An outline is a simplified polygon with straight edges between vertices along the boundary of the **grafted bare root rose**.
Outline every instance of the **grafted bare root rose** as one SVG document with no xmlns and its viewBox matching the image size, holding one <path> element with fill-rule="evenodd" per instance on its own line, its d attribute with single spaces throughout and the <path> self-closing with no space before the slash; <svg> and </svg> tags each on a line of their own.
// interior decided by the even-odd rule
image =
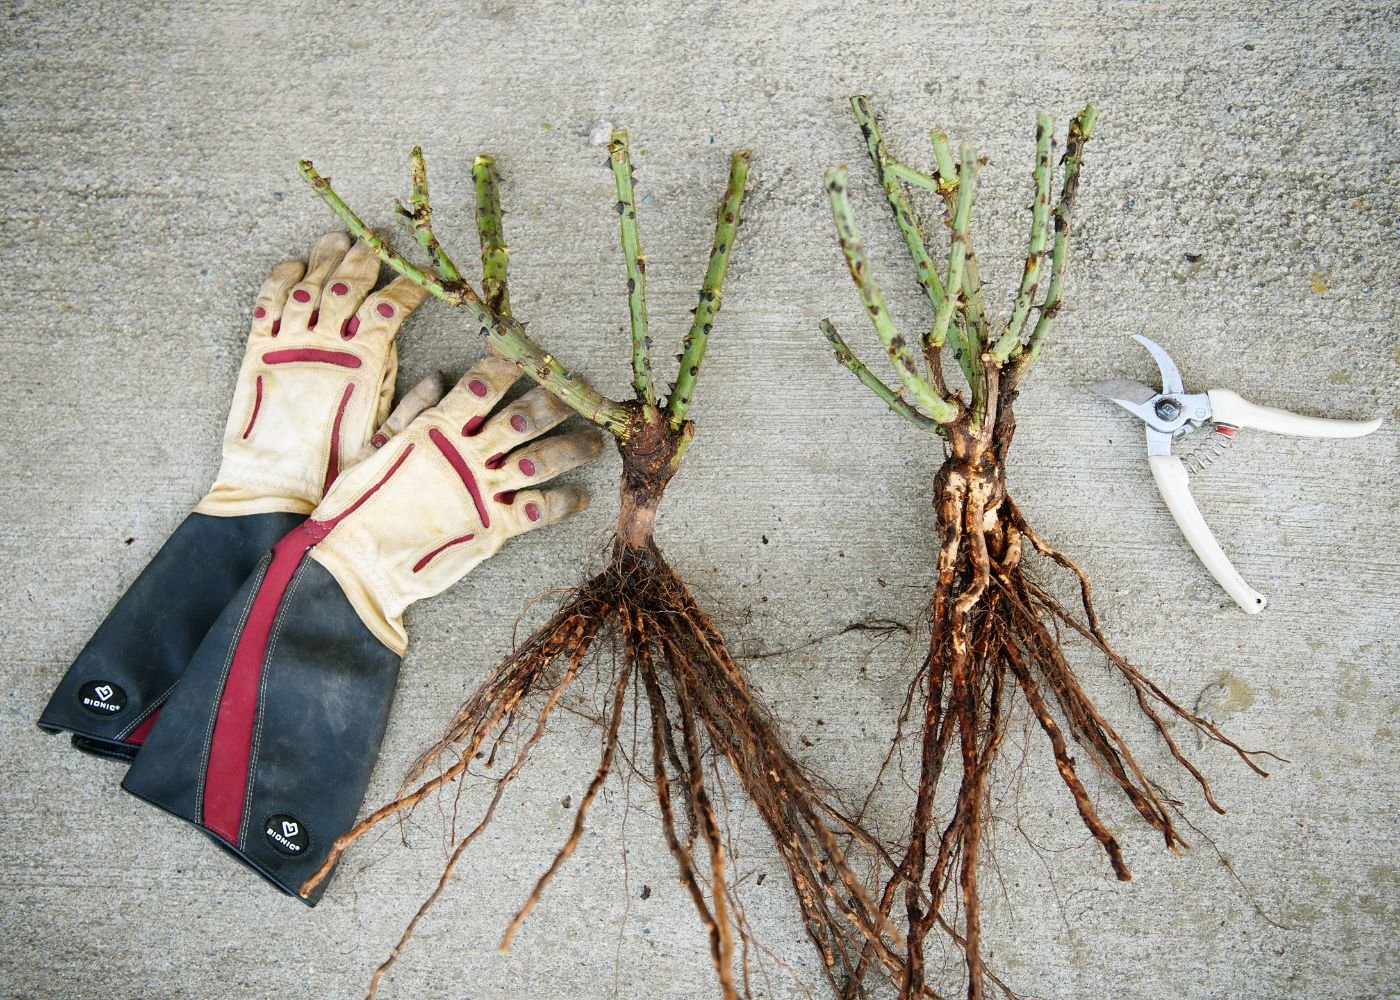
<svg viewBox="0 0 1400 1000">
<path fill-rule="evenodd" d="M 302 172 L 342 219 L 392 267 L 468 312 L 491 349 L 521 364 L 540 383 L 616 438 L 622 459 L 621 506 L 609 563 L 603 571 L 572 592 L 556 612 L 493 671 L 456 714 L 443 738 L 419 757 L 396 799 L 371 814 L 337 842 L 324 867 L 302 887 L 308 893 L 362 836 L 461 778 L 479 754 L 500 770 L 480 818 L 456 840 L 440 879 L 370 983 L 371 996 L 425 914 L 447 886 L 458 861 L 495 816 L 498 805 L 548 730 L 549 721 L 580 677 L 601 675 L 604 737 L 596 770 L 576 808 L 573 827 L 503 934 L 504 949 L 580 842 L 590 808 L 619 763 L 619 735 L 633 705 L 645 704 L 643 725 L 650 731 L 649 774 L 664 838 L 706 933 L 721 996 L 747 995 L 751 932 L 732 906 L 722 800 L 714 785 L 713 759 L 723 759 L 767 825 L 794 888 L 808 935 L 820 953 L 825 979 L 842 996 L 866 996 L 866 980 L 890 982 L 901 972 L 903 942 L 847 862 L 843 846 L 853 842 L 880 857 L 882 848 L 838 810 L 785 748 L 777 725 L 759 703 L 715 625 L 662 555 L 653 538 L 656 509 L 695 432 L 686 415 L 715 315 L 740 213 L 750 154 L 734 153 L 707 271 L 675 383 L 662 401 L 654 389 L 645 298 L 645 260 L 639 248 L 626 133 L 615 133 L 610 148 L 627 268 L 634 400 L 610 401 L 535 345 L 510 316 L 496 179 L 489 160 L 478 158 L 475 173 L 485 281 L 480 296 L 466 284 L 432 232 L 425 171 L 419 151 L 414 154 L 415 194 L 399 213 L 436 264 L 431 270 L 412 266 L 367 229 L 308 163 Z M 621 655 L 599 657 L 597 671 L 583 668 L 602 647 Z M 509 761 L 498 758 L 508 745 L 514 749 Z"/>
<path fill-rule="evenodd" d="M 966 996 L 980 1000 L 991 986 L 1011 995 L 983 961 L 979 867 L 991 810 L 990 777 L 1018 702 L 1029 708 L 1082 819 L 1119 879 L 1131 878 L 1118 841 L 1100 816 L 1081 778 L 1085 762 L 1105 775 L 1170 849 L 1186 846 L 1174 820 L 1174 808 L 1082 686 L 1062 648 L 1061 628 L 1076 632 L 1103 654 L 1132 689 L 1138 706 L 1177 763 L 1197 782 L 1208 805 L 1221 812 L 1205 777 L 1183 752 L 1167 725 L 1173 717 L 1234 751 L 1258 774 L 1265 773 L 1246 752 L 1208 721 L 1181 707 L 1109 645 L 1094 614 L 1088 578 L 1075 564 L 1036 535 L 1006 491 L 1005 469 L 1015 428 L 1014 405 L 1021 380 L 1036 360 L 1060 310 L 1083 153 L 1098 114 L 1090 104 L 1070 124 L 1059 200 L 1051 207 L 1053 125 L 1047 116 L 1038 116 L 1031 233 L 1022 279 L 1008 321 L 997 328 L 988 319 L 969 227 L 978 159 L 966 144 L 956 161 L 945 134 L 934 133 L 935 172 L 925 174 L 891 157 L 866 98 L 851 100 L 880 184 L 916 267 L 916 276 L 935 313 L 917 354 L 896 330 L 869 267 L 847 192 L 845 167 L 827 172 L 825 179 L 840 243 L 865 308 L 902 384 L 897 392 L 863 365 L 829 321 L 821 326 L 839 361 L 901 416 L 945 441 L 945 459 L 931 483 L 938 549 L 934 590 L 927 609 L 929 648 L 909 686 L 897 729 L 918 747 L 915 801 L 903 855 L 889 868 L 877 907 L 881 918 L 900 910 L 908 930 L 898 979 L 902 998 L 927 995 L 926 942 L 935 929 L 950 936 L 966 964 Z M 919 229 L 906 184 L 941 196 L 951 237 L 946 270 L 934 265 Z M 1024 556 L 1033 549 L 1076 578 L 1082 607 L 1066 608 L 1026 571 Z M 951 391 L 943 370 L 945 352 L 955 358 L 965 388 Z M 935 803 L 953 782 L 951 817 L 935 818 Z M 886 963 L 886 956 L 869 953 L 864 961 Z M 1039 305 L 1033 304 L 1049 271 Z"/>
</svg>

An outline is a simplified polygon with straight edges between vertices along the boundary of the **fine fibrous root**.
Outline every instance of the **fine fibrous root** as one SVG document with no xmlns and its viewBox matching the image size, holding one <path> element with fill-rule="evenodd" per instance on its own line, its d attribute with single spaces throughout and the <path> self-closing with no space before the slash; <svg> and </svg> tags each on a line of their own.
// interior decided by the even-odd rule
<svg viewBox="0 0 1400 1000">
<path fill-rule="evenodd" d="M 1053 123 L 1038 115 L 1029 247 L 1009 319 L 995 328 L 986 313 L 979 266 L 968 229 L 979 160 L 966 144 L 955 155 L 944 133 L 933 132 L 934 173 L 923 173 L 890 156 L 867 98 L 856 97 L 851 103 L 883 192 L 915 265 L 916 279 L 932 306 L 934 321 L 916 349 L 897 331 L 870 270 L 847 191 L 846 168 L 827 171 L 825 184 L 842 250 L 865 309 L 902 385 L 896 391 L 869 370 L 827 320 L 820 325 L 838 360 L 900 416 L 944 439 L 944 461 L 931 483 L 938 548 L 934 591 L 927 607 L 928 650 L 909 687 L 897 727 L 917 745 L 916 795 L 903 854 L 887 871 L 878 914 L 888 918 L 901 903 L 907 933 L 899 978 L 901 997 L 926 994 L 926 941 L 935 928 L 950 935 L 964 960 L 967 997 L 980 1000 L 991 985 L 1006 990 L 983 963 L 979 862 L 990 820 L 990 778 L 1016 705 L 1023 702 L 1048 742 L 1052 757 L 1082 821 L 1119 879 L 1131 878 L 1117 839 L 1103 820 L 1083 781 L 1084 763 L 1102 773 L 1170 849 L 1186 846 L 1174 822 L 1174 805 L 1146 773 L 1122 737 L 1086 693 L 1062 649 L 1061 627 L 1080 634 L 1117 669 L 1171 756 L 1195 780 L 1211 809 L 1221 810 L 1204 775 L 1185 755 L 1167 725 L 1174 718 L 1235 752 L 1254 771 L 1265 774 L 1252 757 L 1209 722 L 1176 703 L 1108 644 L 1095 615 L 1088 578 L 1075 564 L 1036 535 L 1006 491 L 1005 464 L 1015 428 L 1013 407 L 1021 380 L 1035 362 L 1060 310 L 1083 153 L 1099 114 L 1091 104 L 1072 120 L 1062 164 L 1062 186 L 1051 208 Z M 945 270 L 934 265 L 912 207 L 909 188 L 923 189 L 942 201 L 950 242 Z M 1023 557 L 1028 547 L 1073 575 L 1078 585 L 1082 614 L 1064 606 L 1027 574 Z M 945 348 L 955 359 L 966 390 L 950 390 L 943 368 Z M 935 819 L 935 801 L 953 783 L 952 816 Z"/>
<path fill-rule="evenodd" d="M 373 812 L 337 841 L 325 864 L 301 889 L 309 893 L 364 834 L 460 778 L 480 755 L 491 767 L 518 727 L 513 757 L 495 779 L 491 797 L 478 822 L 456 840 L 440 879 L 370 983 L 371 997 L 421 919 L 444 889 L 464 852 L 492 819 L 501 798 L 547 730 L 549 720 L 588 662 L 599 664 L 602 740 L 597 768 L 577 806 L 571 831 L 506 929 L 500 945 L 505 950 L 546 888 L 579 844 L 590 808 L 615 768 L 627 707 L 635 706 L 643 730 L 650 730 L 650 780 L 665 841 L 706 933 L 721 995 L 729 999 L 747 993 L 747 923 L 732 908 L 732 878 L 714 762 L 723 759 L 767 825 L 789 872 L 808 935 L 820 953 L 824 977 L 843 996 L 863 996 L 867 971 L 890 982 L 900 971 L 904 944 L 845 859 L 844 847 L 854 843 L 878 856 L 882 849 L 834 804 L 784 747 L 778 727 L 758 702 L 715 625 L 652 540 L 656 509 L 694 433 L 686 416 L 714 321 L 737 227 L 749 163 L 748 151 L 734 153 L 707 270 L 674 385 L 663 400 L 657 394 L 644 292 L 646 263 L 637 237 L 632 169 L 625 132 L 615 132 L 609 147 L 626 265 L 634 399 L 609 400 L 531 341 L 509 311 L 497 180 L 490 159 L 477 158 L 474 171 L 484 276 L 481 295 L 467 285 L 432 232 L 422 154 L 413 152 L 414 197 L 399 215 L 434 262 L 432 269 L 410 264 L 367 228 L 308 162 L 301 173 L 351 230 L 392 268 L 467 312 L 489 346 L 616 438 L 622 460 L 621 507 L 609 563 L 602 572 L 572 592 L 560 608 L 493 671 L 460 709 L 441 740 L 419 757 L 396 799 Z M 603 646 L 621 655 L 596 657 Z"/>
</svg>

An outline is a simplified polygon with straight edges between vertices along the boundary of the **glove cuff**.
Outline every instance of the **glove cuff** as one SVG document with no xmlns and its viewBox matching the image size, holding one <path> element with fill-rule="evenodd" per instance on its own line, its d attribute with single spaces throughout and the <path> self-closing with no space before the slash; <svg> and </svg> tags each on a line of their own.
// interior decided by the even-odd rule
<svg viewBox="0 0 1400 1000">
<path fill-rule="evenodd" d="M 324 484 L 310 479 L 273 481 L 267 478 L 264 470 L 225 459 L 214 485 L 196 506 L 195 511 L 213 516 L 229 517 L 272 512 L 289 512 L 307 516 L 319 502 Z"/>
<path fill-rule="evenodd" d="M 192 823 L 285 892 L 296 894 L 300 884 L 322 864 L 336 838 L 351 826 L 361 805 L 386 724 L 401 658 L 369 632 L 334 576 L 306 554 L 323 533 L 308 521 L 279 542 L 219 618 L 202 643 L 123 782 L 124 789 Z"/>
<path fill-rule="evenodd" d="M 238 517 L 217 517 L 196 511 L 181 523 L 107 616 L 57 686 L 37 725 L 49 732 L 71 731 L 77 748 L 104 756 L 130 759 L 142 743 L 152 721 L 211 626 L 272 545 L 303 520 L 297 512 L 267 513 Z"/>
</svg>

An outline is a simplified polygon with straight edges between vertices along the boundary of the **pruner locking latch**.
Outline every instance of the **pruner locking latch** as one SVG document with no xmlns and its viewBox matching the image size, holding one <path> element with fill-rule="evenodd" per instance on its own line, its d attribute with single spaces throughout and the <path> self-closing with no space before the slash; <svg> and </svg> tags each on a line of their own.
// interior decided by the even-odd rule
<svg viewBox="0 0 1400 1000">
<path fill-rule="evenodd" d="M 1163 348 L 1142 335 L 1133 336 L 1152 354 L 1161 372 L 1163 389 L 1159 392 L 1137 381 L 1113 379 L 1096 383 L 1092 389 L 1145 421 L 1148 459 L 1156 483 L 1172 515 L 1204 566 L 1246 613 L 1258 613 L 1267 605 L 1267 598 L 1249 586 L 1228 559 L 1205 522 L 1191 494 L 1186 467 L 1171 453 L 1172 443 L 1211 422 L 1219 433 L 1232 436 L 1235 429 L 1245 427 L 1295 436 L 1351 438 L 1369 434 L 1380 426 L 1381 418 L 1362 421 L 1336 420 L 1304 416 L 1279 409 L 1254 405 L 1230 390 L 1212 389 L 1202 393 L 1186 394 L 1179 370 Z"/>
</svg>

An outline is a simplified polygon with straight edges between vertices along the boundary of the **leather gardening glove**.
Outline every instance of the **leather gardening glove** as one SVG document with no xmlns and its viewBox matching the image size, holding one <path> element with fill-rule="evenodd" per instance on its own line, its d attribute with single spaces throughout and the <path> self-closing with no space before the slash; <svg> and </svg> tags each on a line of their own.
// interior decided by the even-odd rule
<svg viewBox="0 0 1400 1000">
<path fill-rule="evenodd" d="M 513 363 L 490 357 L 477 364 L 447 396 L 383 448 L 337 480 L 310 518 L 280 542 L 215 622 L 123 782 L 125 789 L 196 825 L 279 887 L 293 895 L 356 818 L 384 732 L 406 638 L 401 615 L 409 605 L 447 589 L 514 536 L 561 520 L 586 506 L 586 497 L 574 487 L 540 490 L 538 485 L 598 455 L 602 438 L 590 430 L 539 438 L 572 412 L 540 387 L 491 413 L 520 373 Z"/>
<path fill-rule="evenodd" d="M 57 687 L 37 724 L 48 732 L 69 731 L 79 749 L 129 760 L 142 744 L 155 717 L 209 628 L 273 544 L 306 518 L 338 475 L 388 437 L 375 431 L 388 415 L 397 367 L 395 337 L 401 323 L 425 298 L 419 287 L 401 279 L 372 295 L 380 265 L 362 244 L 352 247 L 347 235 L 335 232 L 318 241 L 307 264 L 294 260 L 277 265 L 263 285 L 254 306 L 250 334 L 224 436 L 222 464 L 213 488 L 174 532 L 100 626 Z M 425 383 L 408 396 L 384 432 L 405 424 L 439 396 Z"/>
</svg>

